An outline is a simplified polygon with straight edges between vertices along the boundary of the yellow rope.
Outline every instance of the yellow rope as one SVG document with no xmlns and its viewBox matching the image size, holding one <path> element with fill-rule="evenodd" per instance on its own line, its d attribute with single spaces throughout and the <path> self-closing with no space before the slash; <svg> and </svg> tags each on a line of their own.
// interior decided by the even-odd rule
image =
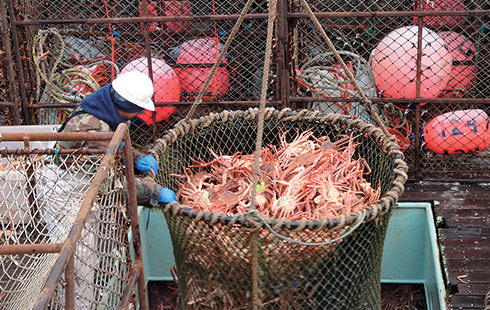
<svg viewBox="0 0 490 310">
<path fill-rule="evenodd" d="M 58 73 L 57 69 L 60 64 L 66 67 L 71 66 L 63 62 L 63 58 L 65 49 L 65 44 L 62 36 L 56 28 L 50 28 L 46 30 L 39 30 L 37 35 L 34 38 L 34 42 L 32 46 L 32 54 L 37 73 L 36 79 L 37 83 L 37 99 L 40 100 L 41 80 L 47 85 L 47 94 L 59 103 L 66 103 L 79 102 L 88 94 L 95 91 L 101 87 L 95 78 L 90 74 L 81 69 L 74 67 L 62 70 Z M 46 49 L 48 37 L 53 37 L 55 40 L 55 46 L 59 47 L 58 51 Z M 116 64 L 107 60 L 101 60 L 90 64 L 92 67 L 103 63 L 109 65 L 115 68 L 118 74 L 119 70 Z M 89 91 L 84 94 L 80 94 L 77 88 L 82 85 L 86 85 Z M 54 64 L 47 63 L 47 57 L 50 53 L 55 59 Z"/>
</svg>

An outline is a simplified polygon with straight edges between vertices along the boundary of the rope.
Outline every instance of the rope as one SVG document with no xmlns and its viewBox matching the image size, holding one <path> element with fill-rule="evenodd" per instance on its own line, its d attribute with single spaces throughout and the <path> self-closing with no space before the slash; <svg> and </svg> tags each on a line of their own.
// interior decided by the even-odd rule
<svg viewBox="0 0 490 310">
<path fill-rule="evenodd" d="M 484 306 L 485 306 L 484 310 L 490 310 L 490 290 L 486 293 L 484 301 Z"/>
<path fill-rule="evenodd" d="M 256 211 L 258 213 L 255 207 L 256 202 L 257 186 L 259 174 L 259 165 L 263 136 L 264 119 L 268 86 L 269 74 L 272 51 L 272 43 L 275 19 L 276 19 L 277 5 L 277 0 L 269 0 L 269 6 L 268 23 L 266 44 L 261 91 L 259 111 L 255 156 L 254 161 L 251 196 L 251 200 L 249 208 L 250 212 Z M 253 308 L 258 309 L 258 247 L 257 232 L 252 236 L 254 237 L 253 246 L 253 258 L 252 263 L 253 269 Z"/>
<path fill-rule="evenodd" d="M 202 101 L 205 92 L 218 67 L 221 62 L 237 32 L 254 0 L 248 0 L 244 7 L 240 15 L 224 45 L 218 57 L 204 83 L 188 113 L 184 120 L 186 121 L 190 119 L 194 113 L 196 108 Z"/>
<path fill-rule="evenodd" d="M 366 217 L 368 212 L 364 209 L 357 215 L 357 220 L 353 223 L 352 227 L 343 234 L 336 238 L 325 242 L 304 242 L 284 236 L 275 231 L 259 213 L 257 210 L 252 210 L 246 213 L 245 215 L 249 214 L 253 215 L 263 223 L 265 227 L 277 237 L 286 241 L 305 246 L 322 246 L 330 244 L 340 240 L 350 235 L 359 227 Z"/>
<path fill-rule="evenodd" d="M 371 102 L 366 96 L 355 79 L 352 72 L 348 68 L 344 61 L 340 56 L 335 47 L 325 32 L 325 31 L 307 3 L 306 0 L 299 0 L 299 1 L 313 22 L 315 26 L 320 33 L 337 60 L 341 65 L 343 69 L 349 78 L 350 81 L 354 87 L 364 103 L 366 103 L 369 107 L 371 115 L 387 137 L 392 140 L 397 140 L 394 136 L 390 134 L 385 125 L 374 110 Z"/>
<path fill-rule="evenodd" d="M 277 8 L 277 0 L 269 0 L 269 13 L 266 46 L 264 61 L 263 73 L 261 91 L 260 103 L 259 108 L 258 123 L 255 155 L 254 162 L 251 197 L 250 210 L 255 210 L 256 196 L 259 172 L 259 160 L 261 151 L 263 136 L 264 118 L 266 103 L 266 99 L 268 88 L 268 84 L 270 65 L 272 50 L 272 40 Z"/>
<path fill-rule="evenodd" d="M 298 69 L 301 71 L 296 73 L 296 81 L 303 86 L 312 92 L 317 93 L 321 96 L 326 98 L 337 97 L 354 97 L 356 92 L 348 82 L 348 78 L 343 70 L 334 65 L 332 66 L 323 65 L 322 63 L 331 63 L 334 52 L 324 52 L 317 55 L 307 61 Z M 374 73 L 369 65 L 369 61 L 367 61 L 359 55 L 348 51 L 342 50 L 337 52 L 350 58 L 348 70 L 352 72 L 355 76 L 356 81 L 365 81 L 365 85 L 361 88 L 366 92 L 371 91 L 371 96 L 376 95 L 374 79 L 375 81 Z M 342 109 L 343 114 L 356 116 L 349 112 L 351 108 L 350 104 L 344 103 L 332 102 Z M 333 93 L 339 92 L 337 96 Z"/>
<path fill-rule="evenodd" d="M 34 38 L 34 42 L 32 48 L 33 59 L 37 73 L 36 78 L 37 88 L 36 93 L 38 100 L 40 99 L 41 79 L 46 84 L 49 96 L 60 103 L 80 102 L 84 98 L 86 94 L 95 91 L 100 88 L 100 84 L 101 80 L 98 80 L 89 73 L 81 69 L 74 67 L 67 63 L 63 62 L 64 53 L 66 48 L 63 38 L 57 28 L 50 28 L 46 30 L 39 30 L 37 35 Z M 56 40 L 55 47 L 59 47 L 58 53 L 53 52 L 53 50 L 45 49 L 46 43 L 49 36 L 53 36 Z M 107 60 L 100 60 L 90 63 L 91 66 L 98 66 L 102 64 L 110 65 L 119 74 L 119 69 L 115 63 Z M 55 54 L 54 64 L 49 64 L 45 61 L 50 54 Z M 80 94 L 80 88 L 85 85 L 88 89 L 85 94 Z M 69 68 L 58 72 L 58 65 L 62 65 Z"/>
</svg>

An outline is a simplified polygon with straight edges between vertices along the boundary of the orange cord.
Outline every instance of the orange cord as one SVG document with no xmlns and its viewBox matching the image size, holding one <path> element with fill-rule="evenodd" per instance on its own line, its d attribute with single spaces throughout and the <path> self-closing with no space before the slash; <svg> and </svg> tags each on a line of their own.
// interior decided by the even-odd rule
<svg viewBox="0 0 490 310">
<path fill-rule="evenodd" d="M 215 1 L 213 0 L 212 3 L 213 16 L 217 15 L 216 14 L 215 9 Z M 215 38 L 217 38 L 217 30 L 216 21 L 214 21 L 214 26 Z"/>
<path fill-rule="evenodd" d="M 115 40 L 113 36 L 111 25 L 110 22 L 108 25 L 110 34 L 107 38 L 111 43 L 111 60 L 114 64 L 115 62 Z M 106 17 L 109 18 L 109 13 L 108 9 L 107 0 L 104 0 L 104 2 L 106 13 Z M 115 75 L 113 66 L 111 66 L 111 78 L 114 79 Z"/>
</svg>

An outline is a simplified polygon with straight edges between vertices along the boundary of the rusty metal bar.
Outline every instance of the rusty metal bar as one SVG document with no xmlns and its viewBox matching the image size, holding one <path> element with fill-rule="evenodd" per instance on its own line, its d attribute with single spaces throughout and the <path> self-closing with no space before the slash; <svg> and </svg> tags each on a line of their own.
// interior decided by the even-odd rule
<svg viewBox="0 0 490 310">
<path fill-rule="evenodd" d="M 249 100 L 251 101 L 227 101 L 205 102 L 201 102 L 200 105 L 249 105 L 253 106 L 261 104 L 259 101 Z M 64 108 L 75 107 L 77 104 L 63 104 L 42 103 L 38 104 L 34 104 L 30 106 L 33 108 Z M 155 106 L 157 107 L 174 106 L 178 106 L 191 105 L 195 102 L 191 101 L 180 101 L 178 102 L 155 102 Z M 273 100 L 271 101 L 267 101 L 267 104 L 279 104 L 282 102 Z M 319 101 L 316 98 L 315 101 Z M 490 103 L 490 99 L 486 99 L 489 101 Z"/>
<path fill-rule="evenodd" d="M 24 120 L 25 124 L 30 124 L 29 117 L 28 108 L 27 106 L 28 102 L 25 88 L 24 73 L 23 67 L 20 55 L 20 46 L 17 34 L 16 28 L 14 27 L 15 23 L 15 16 L 13 0 L 7 1 L 8 5 L 8 10 L 10 17 L 9 19 L 11 23 L 11 30 L 13 46 L 15 54 L 15 58 L 17 66 L 17 74 L 18 82 L 21 98 L 22 98 L 21 103 Z"/>
<path fill-rule="evenodd" d="M 142 254 L 138 214 L 137 209 L 137 199 L 134 178 L 133 158 L 131 146 L 131 139 L 128 131 L 125 132 L 125 143 L 123 147 L 124 155 L 124 161 L 126 166 L 125 171 L 127 183 L 128 199 L 128 213 L 130 218 L 132 235 L 132 240 L 135 257 L 135 263 L 140 264 L 141 266 L 141 271 L 138 280 L 138 293 L 140 309 L 143 310 L 147 310 L 148 308 L 146 293 L 146 284 L 144 278 L 143 256 Z"/>
<path fill-rule="evenodd" d="M 90 141 L 109 140 L 113 137 L 114 133 L 110 132 L 47 132 L 45 133 L 0 133 L 0 141 L 21 141 L 25 140 L 34 141 Z"/>
<path fill-rule="evenodd" d="M 35 20 L 27 19 L 19 21 L 13 21 L 13 25 L 34 25 L 57 24 L 105 24 L 110 23 L 114 24 L 127 23 L 156 22 L 181 21 L 192 21 L 196 20 L 205 21 L 228 20 L 237 20 L 241 14 L 231 14 L 229 15 L 205 15 L 183 16 L 167 16 L 145 17 L 106 18 L 80 19 L 82 18 L 72 19 L 43 19 Z M 422 17 L 427 16 L 450 16 L 455 15 L 468 16 L 485 15 L 490 13 L 490 10 L 468 10 L 466 11 L 379 11 L 357 12 L 318 12 L 314 13 L 317 18 L 356 17 L 407 17 L 418 16 Z M 246 14 L 244 19 L 268 19 L 268 13 L 258 13 L 256 14 Z M 306 18 L 309 16 L 305 13 L 286 13 L 285 18 Z"/>
<path fill-rule="evenodd" d="M 4 156 L 9 155 L 37 155 L 41 154 L 45 155 L 68 154 L 72 155 L 81 154 L 89 155 L 98 154 L 104 154 L 106 150 L 102 149 L 61 149 L 57 150 L 53 149 L 5 149 L 0 151 L 0 155 Z"/>
<path fill-rule="evenodd" d="M 125 123 L 119 125 L 114 133 L 113 137 L 108 146 L 107 151 L 89 187 L 86 195 L 81 204 L 80 209 L 75 219 L 72 227 L 66 239 L 55 263 L 32 309 L 35 310 L 44 310 L 49 301 L 52 297 L 54 293 L 61 275 L 69 260 L 72 256 L 76 248 L 77 243 L 80 239 L 83 228 L 90 213 L 91 208 L 100 188 L 106 177 L 114 161 L 115 155 L 124 136 L 128 134 L 128 127 Z"/>
<path fill-rule="evenodd" d="M 232 14 L 230 15 L 205 15 L 183 16 L 169 16 L 147 17 L 136 17 L 114 18 L 96 18 L 88 19 L 90 18 L 80 19 L 49 19 L 33 20 L 27 19 L 20 21 L 14 21 L 13 25 L 34 25 L 57 24 L 105 24 L 109 23 L 116 24 L 128 23 L 157 22 L 182 21 L 193 21 L 197 20 L 201 21 L 236 20 L 240 17 L 240 14 Z M 245 19 L 268 19 L 268 13 L 259 13 L 257 14 L 249 14 L 245 15 Z"/>
<path fill-rule="evenodd" d="M 63 244 L 58 243 L 48 243 L 44 244 L 20 244 L 4 245 L 0 245 L 0 255 L 30 254 L 51 253 L 60 253 Z"/>
<path fill-rule="evenodd" d="M 13 66 L 12 52 L 11 47 L 10 37 L 8 29 L 8 24 L 7 9 L 3 0 L 0 4 L 0 24 L 2 39 L 5 51 L 4 56 L 5 56 L 7 73 L 7 78 L 9 82 L 9 88 L 11 91 L 9 92 L 10 98 L 12 102 L 12 107 L 15 125 L 21 125 L 22 123 L 19 102 L 19 97 L 18 86 L 16 82 Z"/>
<path fill-rule="evenodd" d="M 65 270 L 65 283 L 66 281 L 65 290 L 65 309 L 68 310 L 74 310 L 75 308 L 75 265 L 74 261 L 75 261 L 74 255 L 72 255 L 67 264 Z"/>
<path fill-rule="evenodd" d="M 118 309 L 121 310 L 128 310 L 129 308 L 129 304 L 132 292 L 133 292 L 135 288 L 140 275 L 142 267 L 140 263 L 136 263 L 133 268 L 125 290 L 123 292 L 120 304 Z"/>
<path fill-rule="evenodd" d="M 314 15 L 318 18 L 336 18 L 343 17 L 341 18 L 356 17 L 409 17 L 418 16 L 422 17 L 429 16 L 450 16 L 457 15 L 461 16 L 480 15 L 485 15 L 490 13 L 490 10 L 467 10 L 465 11 L 378 11 L 356 12 L 353 11 L 349 12 L 315 12 Z M 308 13 L 302 13 L 298 12 L 296 13 L 288 13 L 286 17 L 289 18 L 309 18 Z"/>
<path fill-rule="evenodd" d="M 279 94 L 281 103 L 281 108 L 289 107 L 289 69 L 287 53 L 288 39 L 288 22 L 286 17 L 287 9 L 287 0 L 278 0 L 277 5 L 277 12 L 278 42 L 277 41 L 278 47 L 277 55 L 278 59 L 278 70 Z"/>
<path fill-rule="evenodd" d="M 14 106 L 14 103 L 6 101 L 1 101 L 0 104 L 0 106 Z"/>
<path fill-rule="evenodd" d="M 490 98 L 382 98 L 368 97 L 373 102 L 377 102 L 381 103 L 385 102 L 394 103 L 406 104 L 413 103 L 452 103 L 475 104 L 490 104 Z M 290 101 L 299 102 L 351 102 L 363 101 L 360 98 L 334 97 L 327 98 L 323 97 L 290 97 L 289 99 Z"/>
<path fill-rule="evenodd" d="M 416 74 L 416 97 L 419 98 L 421 97 L 420 90 L 421 86 L 422 66 L 422 41 L 424 25 L 423 23 L 423 19 L 419 17 L 418 24 L 417 52 L 416 63 L 417 67 Z M 421 171 L 420 162 L 421 152 L 420 148 L 421 144 L 420 142 L 421 112 L 421 108 L 420 104 L 416 104 L 416 109 L 415 135 L 415 156 L 414 160 L 416 169 L 415 173 L 417 177 L 421 177 Z M 422 9 L 425 4 L 422 0 Z"/>
<path fill-rule="evenodd" d="M 147 60 L 148 75 L 153 82 L 153 74 L 151 49 L 150 40 L 150 34 L 148 22 L 144 22 L 143 25 L 144 35 L 145 49 L 145 53 Z M 152 125 L 151 123 L 152 131 L 152 135 L 153 141 L 156 141 L 157 137 L 156 116 L 156 112 L 152 110 Z M 143 0 L 142 4 L 143 8 L 143 16 L 148 16 L 147 0 Z M 154 94 L 152 97 L 154 100 Z"/>
</svg>

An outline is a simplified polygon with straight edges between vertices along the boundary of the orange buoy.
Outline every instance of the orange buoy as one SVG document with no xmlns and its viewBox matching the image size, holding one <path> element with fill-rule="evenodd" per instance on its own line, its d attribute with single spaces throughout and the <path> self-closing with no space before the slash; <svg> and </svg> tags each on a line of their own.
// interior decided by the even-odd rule
<svg viewBox="0 0 490 310">
<path fill-rule="evenodd" d="M 180 46 L 176 62 L 180 67 L 174 68 L 179 78 L 181 90 L 192 98 L 195 98 L 202 87 L 211 70 L 211 65 L 215 63 L 218 57 L 222 46 L 217 38 L 202 38 L 185 42 Z M 220 65 L 217 69 L 206 90 L 203 100 L 207 101 L 225 96 L 229 89 L 229 70 L 225 67 Z M 225 57 L 220 64 L 225 64 L 227 61 Z M 205 64 L 205 67 L 199 67 L 200 64 Z"/>
<path fill-rule="evenodd" d="M 376 85 L 382 96 L 392 98 L 415 98 L 417 87 L 417 62 L 418 26 L 408 26 L 396 29 L 391 32 L 382 39 L 373 51 L 372 63 L 371 63 L 375 76 Z M 442 90 L 446 88 L 452 68 L 452 57 L 446 47 L 444 41 L 436 32 L 424 27 L 422 30 L 422 49 L 420 87 L 420 97 L 425 98 L 432 98 L 437 97 Z"/>
<path fill-rule="evenodd" d="M 475 151 L 480 151 L 486 149 L 489 145 L 490 140 L 489 125 L 489 117 L 483 110 L 477 109 L 472 110 L 462 110 L 446 113 L 438 116 L 427 123 L 424 127 L 424 139 L 428 148 L 437 153 L 444 154 L 465 153 Z"/>
<path fill-rule="evenodd" d="M 154 102 L 180 102 L 180 87 L 178 78 L 173 69 L 162 60 L 154 58 L 152 58 L 153 86 L 154 84 Z M 136 59 L 127 64 L 121 71 L 121 73 L 136 70 L 149 75 L 146 56 L 141 58 Z M 167 118 L 175 111 L 175 107 L 155 107 L 156 121 L 159 122 Z M 152 112 L 148 110 L 137 116 L 148 124 L 152 123 Z"/>
<path fill-rule="evenodd" d="M 438 32 L 439 35 L 444 41 L 451 55 L 453 56 L 452 69 L 446 90 L 463 90 L 470 89 L 473 85 L 476 67 L 472 62 L 474 60 L 476 53 L 476 47 L 471 40 L 462 34 L 450 31 Z"/>
</svg>

